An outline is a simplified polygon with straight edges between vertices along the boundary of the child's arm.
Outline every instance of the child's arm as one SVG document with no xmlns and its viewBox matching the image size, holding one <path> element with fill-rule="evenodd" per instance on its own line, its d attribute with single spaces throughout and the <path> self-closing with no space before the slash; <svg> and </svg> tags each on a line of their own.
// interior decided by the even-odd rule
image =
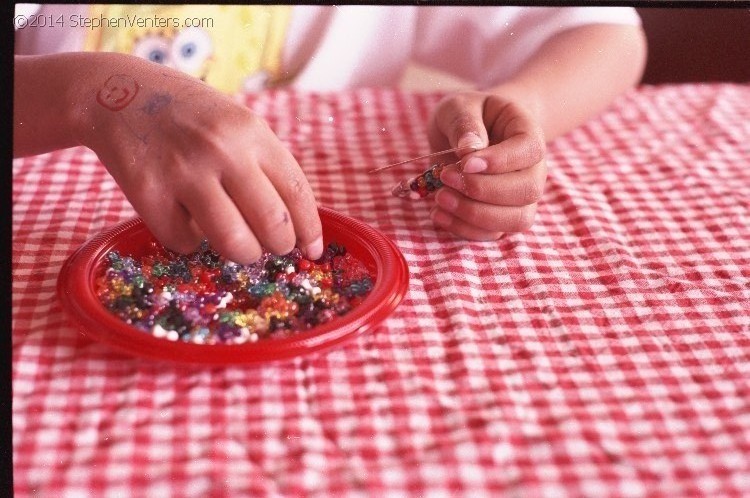
<svg viewBox="0 0 750 498">
<path fill-rule="evenodd" d="M 275 253 L 287 253 L 297 244 L 312 260 L 322 256 L 322 231 L 313 192 L 295 159 L 258 115 L 198 80 L 171 69 L 135 57 L 109 53 L 74 53 L 45 56 L 15 57 L 14 98 L 14 155 L 23 156 L 81 144 L 93 149 L 156 237 L 167 247 L 182 252 L 193 250 L 204 237 L 227 258 L 244 264 L 260 257 L 261 246 Z"/>
<path fill-rule="evenodd" d="M 436 108 L 430 128 L 430 143 L 437 150 L 475 143 L 481 150 L 463 155 L 459 168 L 446 168 L 441 178 L 446 185 L 436 196 L 436 205 L 431 214 L 433 222 L 460 236 L 472 239 L 495 240 L 505 232 L 523 231 L 531 226 L 546 178 L 545 143 L 575 127 L 606 107 L 614 98 L 638 83 L 644 69 L 646 53 L 645 39 L 640 27 L 602 24 L 570 29 L 550 39 L 512 79 L 492 89 L 481 92 L 463 92 L 448 96 Z"/>
</svg>

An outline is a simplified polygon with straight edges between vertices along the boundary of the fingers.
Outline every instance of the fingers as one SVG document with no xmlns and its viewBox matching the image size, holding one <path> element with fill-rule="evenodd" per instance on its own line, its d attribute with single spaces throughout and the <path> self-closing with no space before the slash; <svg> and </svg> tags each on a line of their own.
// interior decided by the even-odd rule
<svg viewBox="0 0 750 498">
<path fill-rule="evenodd" d="M 448 204 L 451 198 L 471 199 L 489 204 L 507 206 L 523 206 L 538 202 L 542 196 L 547 175 L 546 162 L 541 161 L 523 170 L 500 174 L 468 173 L 459 165 L 448 166 L 443 169 L 440 178 L 445 187 L 438 192 L 435 199 L 438 204 Z"/>
<path fill-rule="evenodd" d="M 251 168 L 247 173 L 247 178 L 252 178 L 252 181 L 223 180 L 222 185 L 224 189 L 244 220 L 251 230 L 257 241 L 266 249 L 274 254 L 286 254 L 294 248 L 296 239 L 291 217 L 287 208 L 271 182 L 262 171 L 253 172 Z"/>
<path fill-rule="evenodd" d="M 497 175 L 477 173 L 469 174 L 460 171 L 460 167 L 452 166 L 445 169 L 441 175 L 441 181 L 445 184 L 435 195 L 436 206 L 431 215 L 435 224 L 456 234 L 472 240 L 496 240 L 502 232 L 518 232 L 527 230 L 533 224 L 537 203 L 541 198 L 546 178 L 546 163 L 543 160 L 530 168 Z"/>
<path fill-rule="evenodd" d="M 457 236 L 471 240 L 496 240 L 505 233 L 525 231 L 533 225 L 536 211 L 536 204 L 525 206 L 496 206 L 479 203 L 471 202 L 452 212 L 447 211 L 437 204 L 432 210 L 430 216 L 435 225 L 449 231 Z M 481 220 L 481 225 L 474 224 L 473 220 Z"/>
<path fill-rule="evenodd" d="M 541 128 L 533 117 L 524 107 L 495 95 L 468 92 L 451 96 L 441 102 L 436 110 L 430 130 L 431 146 L 440 146 L 442 140 L 451 146 L 461 146 L 476 138 L 484 146 L 461 155 L 459 162 L 443 169 L 440 179 L 444 185 L 435 196 L 436 205 L 430 214 L 435 224 L 465 238 L 476 240 L 495 240 L 504 232 L 516 232 L 528 229 L 533 222 L 537 203 L 541 198 L 546 180 L 545 141 Z"/>
<path fill-rule="evenodd" d="M 152 75 L 143 91 L 155 96 L 170 95 L 168 104 L 155 113 L 144 113 L 136 119 L 113 120 L 118 125 L 116 139 L 97 147 L 97 153 L 154 234 L 167 248 L 187 253 L 197 248 L 204 237 L 216 250 L 228 259 L 241 263 L 251 263 L 261 256 L 263 248 L 277 254 L 289 253 L 297 244 L 309 259 L 319 259 L 323 253 L 322 229 L 313 193 L 298 164 L 262 118 L 246 107 L 205 85 L 182 84 L 172 88 L 173 78 L 165 84 L 162 72 Z"/>
<path fill-rule="evenodd" d="M 313 192 L 296 160 L 276 136 L 264 120 L 257 116 L 251 116 L 244 124 L 246 137 L 236 144 L 234 158 L 225 162 L 220 173 L 222 184 L 261 244 L 273 254 L 286 254 L 297 245 L 309 259 L 319 259 L 323 253 L 322 228 Z"/>
<path fill-rule="evenodd" d="M 308 258 L 317 259 L 322 256 L 323 246 L 320 221 L 312 192 L 306 193 L 299 191 L 309 187 L 300 170 L 290 167 L 286 174 L 290 179 L 284 188 L 277 189 L 260 168 L 250 166 L 243 169 L 242 182 L 230 175 L 220 182 L 217 178 L 209 176 L 196 181 L 186 176 L 174 181 L 174 190 L 180 200 L 168 201 L 164 193 L 160 194 L 164 199 L 149 208 L 138 210 L 145 214 L 144 220 L 154 234 L 167 248 L 183 253 L 195 251 L 204 237 L 220 253 L 232 261 L 247 264 L 259 259 L 264 248 L 275 254 L 285 254 L 291 251 L 297 240 Z M 147 196 L 145 189 L 140 195 L 153 202 L 157 196 Z M 314 208 L 304 204 L 300 199 L 306 199 Z"/>
<path fill-rule="evenodd" d="M 513 102 L 504 100 L 496 96 L 470 92 L 450 96 L 439 103 L 433 116 L 429 132 L 429 139 L 433 149 L 440 150 L 455 147 L 467 147 L 472 146 L 478 151 L 458 153 L 459 157 L 470 156 L 462 162 L 468 167 L 467 172 L 478 172 L 486 169 L 488 173 L 500 173 L 528 167 L 541 161 L 545 151 L 545 141 L 542 129 L 528 112 L 521 106 Z M 466 162 L 472 162 L 471 167 Z"/>
<path fill-rule="evenodd" d="M 197 250 L 205 236 L 185 208 L 173 199 L 163 199 L 157 208 L 140 208 L 136 199 L 131 197 L 131 201 L 151 232 L 166 248 L 179 253 L 187 253 Z"/>
<path fill-rule="evenodd" d="M 508 102 L 499 102 L 490 96 L 489 103 L 485 107 L 485 119 L 488 126 L 492 147 L 472 154 L 470 158 L 464 161 L 465 169 L 472 160 L 484 160 L 487 164 L 485 173 L 502 173 L 523 169 L 536 164 L 543 160 L 546 151 L 544 134 L 541 128 L 524 109 L 514 103 Z"/>
<path fill-rule="evenodd" d="M 184 189 L 184 203 L 213 246 L 223 255 L 240 263 L 252 262 L 260 257 L 262 247 L 274 254 L 287 254 L 297 245 L 309 259 L 319 259 L 323 253 L 322 228 L 313 192 L 296 161 L 261 118 L 252 116 L 242 121 L 243 135 L 232 133 L 222 147 L 216 150 L 209 148 L 214 155 L 206 162 L 216 164 L 213 174 L 187 184 Z"/>
<path fill-rule="evenodd" d="M 248 264 L 259 259 L 262 254 L 262 248 L 260 242 L 228 193 L 216 178 L 206 178 L 202 183 L 193 183 L 181 182 L 179 190 L 181 196 L 180 200 L 205 235 L 211 245 L 220 253 L 230 260 L 243 264 Z M 274 207 L 270 207 L 266 213 L 271 212 Z"/>
<path fill-rule="evenodd" d="M 272 155 L 264 161 L 269 166 L 264 169 L 265 173 L 288 211 L 288 224 L 293 230 L 297 245 L 307 258 L 314 260 L 321 257 L 324 249 L 322 234 L 322 227 L 313 191 L 301 169 L 292 155 L 281 146 L 268 151 Z"/>
</svg>

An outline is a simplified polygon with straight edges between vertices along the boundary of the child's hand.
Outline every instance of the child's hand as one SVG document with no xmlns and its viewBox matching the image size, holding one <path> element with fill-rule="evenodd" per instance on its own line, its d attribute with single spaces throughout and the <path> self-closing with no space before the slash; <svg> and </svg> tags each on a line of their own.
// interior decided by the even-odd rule
<svg viewBox="0 0 750 498">
<path fill-rule="evenodd" d="M 114 80 L 101 77 L 95 99 L 89 94 L 89 128 L 82 141 L 96 152 L 152 232 L 166 246 L 181 253 L 194 250 L 205 237 L 214 248 L 228 258 L 239 263 L 249 263 L 261 256 L 261 246 L 276 254 L 288 253 L 297 245 L 310 259 L 317 259 L 323 252 L 321 225 L 313 192 L 297 162 L 263 120 L 247 108 L 199 81 L 163 67 L 132 60 L 133 66 Z M 124 89 L 136 94 L 131 101 L 123 104 L 130 96 Z"/>
<path fill-rule="evenodd" d="M 530 113 L 515 102 L 488 93 L 466 92 L 448 96 L 439 103 L 433 115 L 429 132 L 430 143 L 435 151 L 474 145 L 479 150 L 463 154 L 458 165 L 444 168 L 440 178 L 445 186 L 437 192 L 431 218 L 435 224 L 461 237 L 476 240 L 495 240 L 506 232 L 516 232 L 528 229 L 533 223 L 538 202 L 542 194 L 546 178 L 545 143 L 543 132 Z"/>
</svg>

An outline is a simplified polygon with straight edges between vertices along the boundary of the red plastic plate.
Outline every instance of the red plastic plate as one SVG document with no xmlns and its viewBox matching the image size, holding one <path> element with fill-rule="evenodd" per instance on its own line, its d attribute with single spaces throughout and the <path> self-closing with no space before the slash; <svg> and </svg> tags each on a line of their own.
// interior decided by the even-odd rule
<svg viewBox="0 0 750 498">
<path fill-rule="evenodd" d="M 126 353 L 157 360 L 209 365 L 243 364 L 276 361 L 328 349 L 376 327 L 396 308 L 408 289 L 408 267 L 403 256 L 395 245 L 381 233 L 366 224 L 328 209 L 320 208 L 324 243 L 335 242 L 344 246 L 354 256 L 364 263 L 374 277 L 373 289 L 360 305 L 349 313 L 312 329 L 286 338 L 261 340 L 257 342 L 237 345 L 202 345 L 158 338 L 127 324 L 109 312 L 99 301 L 95 292 L 95 280 L 98 268 L 105 264 L 104 259 L 109 251 L 116 250 L 125 256 L 141 257 L 154 238 L 140 218 L 122 223 L 94 237 L 74 252 L 63 265 L 58 278 L 57 289 L 64 309 L 83 334 Z"/>
</svg>

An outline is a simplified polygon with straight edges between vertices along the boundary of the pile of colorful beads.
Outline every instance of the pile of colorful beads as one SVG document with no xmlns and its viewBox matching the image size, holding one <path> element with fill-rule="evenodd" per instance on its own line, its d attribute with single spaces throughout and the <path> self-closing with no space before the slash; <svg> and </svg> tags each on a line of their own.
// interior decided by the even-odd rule
<svg viewBox="0 0 750 498">
<path fill-rule="evenodd" d="M 223 259 L 205 243 L 196 252 L 181 256 L 153 243 L 145 255 L 138 258 L 123 256 L 115 251 L 108 252 L 105 266 L 96 280 L 96 290 L 100 301 L 109 311 L 124 321 L 156 337 L 199 344 L 239 344 L 267 338 L 285 337 L 314 327 L 346 314 L 359 305 L 373 287 L 373 278 L 363 263 L 337 244 L 329 244 L 322 257 L 315 261 L 306 260 L 298 249 L 282 257 L 265 252 L 257 263 L 242 265 Z"/>
<path fill-rule="evenodd" d="M 440 176 L 446 164 L 440 163 L 434 165 L 418 176 L 406 181 L 401 182 L 392 189 L 392 194 L 397 197 L 406 197 L 416 199 L 425 197 L 443 186 Z"/>
</svg>

